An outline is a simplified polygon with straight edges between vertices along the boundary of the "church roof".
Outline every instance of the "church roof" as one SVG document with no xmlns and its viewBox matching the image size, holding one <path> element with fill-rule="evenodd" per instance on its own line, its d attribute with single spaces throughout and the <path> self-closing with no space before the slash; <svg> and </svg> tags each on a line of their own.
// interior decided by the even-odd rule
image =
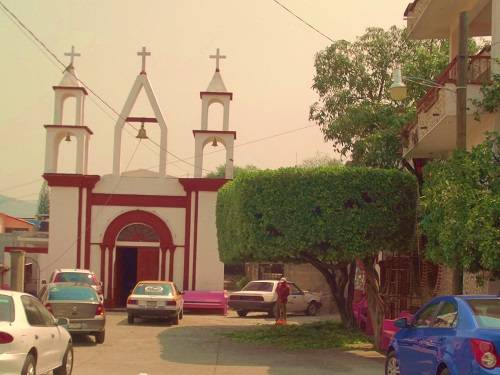
<svg viewBox="0 0 500 375">
<path fill-rule="evenodd" d="M 213 76 L 211 81 L 210 82 L 206 91 L 211 92 L 227 92 L 227 90 L 223 81 L 221 75 L 219 71 L 216 71 Z"/>
<path fill-rule="evenodd" d="M 65 70 L 64 73 L 63 77 L 59 85 L 59 87 L 81 87 L 81 85 L 76 74 L 74 67 L 71 63 Z"/>
</svg>

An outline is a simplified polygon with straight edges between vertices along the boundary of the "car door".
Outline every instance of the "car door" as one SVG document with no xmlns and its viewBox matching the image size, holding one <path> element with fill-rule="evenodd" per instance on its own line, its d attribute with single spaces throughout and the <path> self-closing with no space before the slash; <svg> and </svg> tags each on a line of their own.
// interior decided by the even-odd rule
<svg viewBox="0 0 500 375">
<path fill-rule="evenodd" d="M 54 340 L 51 336 L 51 332 L 48 328 L 40 311 L 36 304 L 38 302 L 32 297 L 22 294 L 21 299 L 28 323 L 31 327 L 28 336 L 29 339 L 37 349 L 37 373 L 44 373 L 52 369 L 53 358 L 51 360 L 51 347 L 53 344 Z"/>
<path fill-rule="evenodd" d="M 300 312 L 301 313 L 305 311 L 307 306 L 306 305 L 305 296 L 303 291 L 298 288 L 295 284 L 291 283 L 289 284 L 290 290 L 290 294 L 288 298 L 287 310 L 290 312 L 296 313 Z"/>
<path fill-rule="evenodd" d="M 61 334 L 62 327 L 58 327 L 53 316 L 40 302 L 35 299 L 33 303 L 34 303 L 42 317 L 44 324 L 45 328 L 50 336 L 51 342 L 48 351 L 47 355 L 49 359 L 50 365 L 53 368 L 60 366 L 68 344 L 65 338 L 66 336 Z"/>
<path fill-rule="evenodd" d="M 417 343 L 420 355 L 419 364 L 422 375 L 435 375 L 439 361 L 438 357 L 442 351 L 446 350 L 447 345 L 456 335 L 456 326 L 458 319 L 458 309 L 456 303 L 452 300 L 442 300 L 438 307 L 436 315 L 430 327 L 427 327 L 422 330 L 422 335 Z"/>
<path fill-rule="evenodd" d="M 435 315 L 440 304 L 440 301 L 433 301 L 425 306 L 416 314 L 411 326 L 403 330 L 398 336 L 399 353 L 398 353 L 401 371 L 402 374 L 409 375 L 422 375 L 426 364 L 422 362 L 422 356 L 426 354 L 420 352 L 427 349 L 422 345 L 426 343 L 421 340 L 425 337 L 425 330 L 432 326 Z"/>
</svg>

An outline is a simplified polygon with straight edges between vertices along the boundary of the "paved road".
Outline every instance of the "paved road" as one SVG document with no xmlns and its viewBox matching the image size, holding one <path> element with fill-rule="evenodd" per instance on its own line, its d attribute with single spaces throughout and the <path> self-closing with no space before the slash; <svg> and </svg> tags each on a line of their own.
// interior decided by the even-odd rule
<svg viewBox="0 0 500 375">
<path fill-rule="evenodd" d="M 107 316 L 106 342 L 101 345 L 94 345 L 93 338 L 83 337 L 75 337 L 75 358 L 74 375 L 136 375 L 140 373 L 151 375 L 169 374 L 182 375 L 329 375 L 368 375 L 383 374 L 383 360 L 377 353 L 355 352 L 343 352 L 330 350 L 290 351 L 272 347 L 259 347 L 252 345 L 234 343 L 230 339 L 220 336 L 219 332 L 237 327 L 261 324 L 273 324 L 272 320 L 266 319 L 262 316 L 252 316 L 242 319 L 232 314 L 227 317 L 210 315 L 186 315 L 179 326 L 174 326 L 158 321 L 140 322 L 131 326 L 126 323 L 126 313 L 111 312 Z M 301 322 L 319 319 L 306 317 L 297 317 L 290 319 Z"/>
</svg>

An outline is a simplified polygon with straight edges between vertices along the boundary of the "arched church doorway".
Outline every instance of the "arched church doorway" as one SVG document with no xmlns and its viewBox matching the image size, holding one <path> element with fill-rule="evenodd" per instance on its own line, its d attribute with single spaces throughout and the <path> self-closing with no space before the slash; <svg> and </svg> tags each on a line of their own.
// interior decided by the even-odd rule
<svg viewBox="0 0 500 375">
<path fill-rule="evenodd" d="M 125 306 L 127 297 L 132 289 L 138 281 L 145 280 L 159 280 L 161 275 L 159 275 L 160 253 L 160 240 L 159 236 L 152 227 L 144 224 L 131 224 L 123 229 L 118 235 L 116 244 L 115 271 L 115 302 L 117 306 Z"/>
<path fill-rule="evenodd" d="M 107 279 L 106 300 L 108 306 L 117 307 L 125 307 L 127 297 L 136 283 L 142 280 L 167 280 L 165 265 L 167 251 L 173 254 L 174 246 L 169 228 L 159 217 L 146 211 L 136 210 L 120 215 L 111 222 L 104 235 L 103 242 L 103 247 L 109 249 L 110 262 L 108 262 L 109 272 Z"/>
</svg>

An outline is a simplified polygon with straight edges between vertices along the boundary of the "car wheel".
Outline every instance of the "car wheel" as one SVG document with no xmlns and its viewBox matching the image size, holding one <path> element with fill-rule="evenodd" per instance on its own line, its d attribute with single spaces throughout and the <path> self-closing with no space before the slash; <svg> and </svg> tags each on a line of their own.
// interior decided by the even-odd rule
<svg viewBox="0 0 500 375">
<path fill-rule="evenodd" d="M 130 314 L 129 313 L 127 318 L 128 324 L 133 324 L 134 322 L 134 316 Z"/>
<path fill-rule="evenodd" d="M 385 369 L 385 375 L 400 375 L 399 361 L 398 360 L 394 351 L 393 351 L 388 354 L 386 358 Z"/>
<path fill-rule="evenodd" d="M 69 344 L 63 359 L 62 364 L 59 368 L 54 369 L 53 374 L 56 375 L 71 375 L 73 367 L 73 348 L 71 344 Z"/>
<path fill-rule="evenodd" d="M 248 311 L 244 310 L 237 310 L 237 313 L 239 317 L 246 317 L 248 313 Z"/>
<path fill-rule="evenodd" d="M 100 331 L 102 332 L 96 332 L 95 335 L 95 339 L 97 344 L 103 344 L 105 340 L 105 331 Z"/>
<path fill-rule="evenodd" d="M 182 320 L 183 318 L 183 310 L 180 310 L 179 316 L 179 320 Z"/>
<path fill-rule="evenodd" d="M 309 303 L 308 307 L 307 305 L 306 314 L 309 316 L 313 316 L 317 315 L 319 308 L 318 304 L 317 303 L 313 301 L 314 302 Z"/>
<path fill-rule="evenodd" d="M 34 354 L 29 353 L 27 356 L 21 372 L 21 375 L 36 375 L 36 361 L 33 355 Z"/>
<path fill-rule="evenodd" d="M 179 323 L 179 314 L 177 313 L 174 318 L 173 317 L 171 321 L 173 325 L 178 325 Z"/>
</svg>

